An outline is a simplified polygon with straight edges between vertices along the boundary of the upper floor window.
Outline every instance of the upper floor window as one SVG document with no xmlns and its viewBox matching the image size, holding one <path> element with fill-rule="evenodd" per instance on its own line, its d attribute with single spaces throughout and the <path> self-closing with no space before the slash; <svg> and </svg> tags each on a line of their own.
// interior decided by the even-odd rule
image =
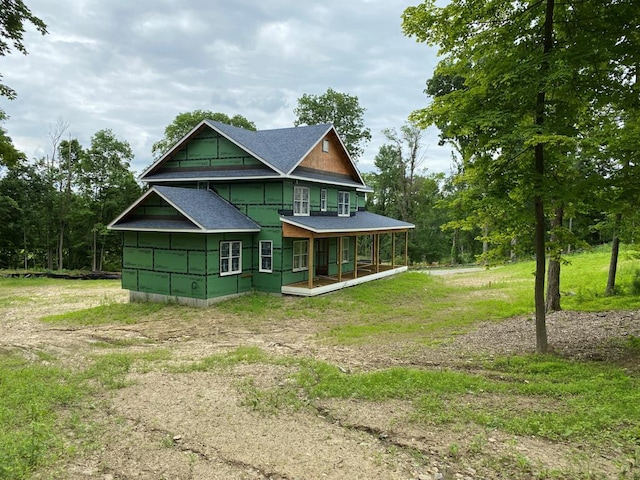
<svg viewBox="0 0 640 480">
<path fill-rule="evenodd" d="M 242 269 L 241 270 L 242 261 L 241 257 L 242 253 L 242 241 L 224 241 L 220 243 L 220 275 L 222 276 L 241 273 Z"/>
<path fill-rule="evenodd" d="M 350 193 L 345 191 L 338 191 L 338 216 L 350 216 Z"/>
<path fill-rule="evenodd" d="M 310 214 L 309 211 L 310 206 L 309 199 L 309 188 L 300 186 L 294 186 L 294 210 L 293 208 L 294 215 L 304 215 L 308 216 Z"/>
<path fill-rule="evenodd" d="M 327 189 L 321 189 L 320 192 L 320 209 L 323 213 L 327 211 Z"/>
<path fill-rule="evenodd" d="M 322 151 L 325 152 L 329 152 L 329 141 L 328 139 L 324 139 L 322 143 Z"/>
</svg>

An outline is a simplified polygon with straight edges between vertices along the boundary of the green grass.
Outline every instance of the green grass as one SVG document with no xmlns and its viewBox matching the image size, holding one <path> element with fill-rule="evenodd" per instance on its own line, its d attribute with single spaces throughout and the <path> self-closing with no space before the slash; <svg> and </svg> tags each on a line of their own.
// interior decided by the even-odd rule
<svg viewBox="0 0 640 480">
<path fill-rule="evenodd" d="M 110 354 L 97 357 L 85 371 L 73 372 L 54 366 L 55 360 L 45 354 L 46 361 L 31 362 L 16 355 L 0 352 L 0 444 L 0 478 L 4 480 L 28 479 L 31 473 L 72 451 L 72 447 L 63 440 L 64 432 L 72 431 L 74 437 L 81 438 L 92 430 L 80 420 L 78 414 L 83 408 L 83 402 L 101 389 L 115 389 L 127 386 L 126 376 L 135 366 L 142 371 L 151 363 L 170 359 L 171 354 L 168 350 L 157 349 L 147 352 L 128 354 Z M 63 420 L 59 413 L 64 410 L 72 413 L 67 420 Z"/>
<path fill-rule="evenodd" d="M 78 378 L 59 368 L 38 363 L 31 363 L 17 356 L 4 354 L 0 354 L 0 446 L 0 478 L 9 480 L 26 478 L 31 471 L 48 462 L 63 451 L 64 446 L 59 433 L 60 428 L 57 411 L 62 408 L 70 408 L 84 397 L 87 390 Z"/>
</svg>

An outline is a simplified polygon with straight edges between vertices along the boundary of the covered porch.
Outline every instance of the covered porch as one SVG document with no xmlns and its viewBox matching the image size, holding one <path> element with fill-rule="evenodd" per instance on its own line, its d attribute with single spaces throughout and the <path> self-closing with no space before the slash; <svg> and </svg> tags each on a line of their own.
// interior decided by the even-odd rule
<svg viewBox="0 0 640 480">
<path fill-rule="evenodd" d="M 366 212 L 357 212 L 358 220 L 353 217 L 340 218 L 332 217 L 281 217 L 283 229 L 283 237 L 308 240 L 307 259 L 308 275 L 306 280 L 281 286 L 282 294 L 305 296 L 315 296 L 404 272 L 408 269 L 408 230 L 415 227 L 411 224 Z M 328 244 L 335 245 L 337 270 L 334 266 L 331 273 L 327 267 L 327 248 Z M 353 258 L 343 259 L 344 244 L 355 238 L 355 247 Z"/>
</svg>

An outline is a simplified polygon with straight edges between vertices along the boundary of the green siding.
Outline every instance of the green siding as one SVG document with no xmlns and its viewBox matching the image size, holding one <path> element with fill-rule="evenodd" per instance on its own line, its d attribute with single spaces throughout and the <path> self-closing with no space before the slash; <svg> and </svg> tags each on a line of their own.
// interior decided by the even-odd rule
<svg viewBox="0 0 640 480">
<path fill-rule="evenodd" d="M 279 216 L 277 209 L 272 206 L 256 205 L 248 205 L 247 209 L 248 211 L 248 216 L 261 225 L 276 226 L 280 224 Z"/>
<path fill-rule="evenodd" d="M 205 236 L 201 234 L 196 234 L 183 233 L 179 234 L 171 234 L 171 249 L 197 250 L 206 250 L 206 240 Z"/>
<path fill-rule="evenodd" d="M 253 280 L 253 287 L 257 290 L 272 293 L 281 293 L 282 277 L 282 273 L 274 271 L 273 273 L 254 273 Z"/>
<path fill-rule="evenodd" d="M 190 275 L 184 275 L 172 273 L 171 276 L 171 295 L 191 298 L 206 299 L 206 277 Z"/>
<path fill-rule="evenodd" d="M 238 276 L 234 275 L 222 277 L 216 276 L 207 276 L 207 298 L 213 298 L 238 293 Z"/>
<path fill-rule="evenodd" d="M 207 256 L 206 260 L 207 266 L 207 270 L 206 272 L 208 275 L 217 274 L 219 273 L 219 251 L 213 252 L 207 252 Z"/>
<path fill-rule="evenodd" d="M 140 268 L 149 270 L 153 269 L 153 249 L 147 248 L 142 248 L 124 247 L 123 252 L 123 268 Z"/>
<path fill-rule="evenodd" d="M 138 271 L 133 269 L 123 269 L 122 274 L 122 288 L 124 289 L 138 291 Z"/>
<path fill-rule="evenodd" d="M 137 232 L 129 232 L 125 231 L 123 237 L 123 242 L 124 246 L 130 246 L 137 247 L 138 245 L 138 237 Z"/>
<path fill-rule="evenodd" d="M 239 147 L 233 143 L 226 139 L 221 137 L 219 144 L 219 158 L 237 157 L 241 157 L 247 155 L 247 153 Z"/>
<path fill-rule="evenodd" d="M 170 274 L 143 270 L 138 272 L 139 284 L 139 291 L 143 292 L 161 294 L 166 295 L 170 295 Z"/>
<path fill-rule="evenodd" d="M 206 264 L 206 252 L 200 252 L 188 251 L 188 269 L 189 273 L 193 274 L 197 274 L 204 275 L 207 273 Z"/>
<path fill-rule="evenodd" d="M 276 183 L 266 183 L 265 186 L 265 204 L 280 205 L 283 203 L 283 189 L 282 184 Z"/>
<path fill-rule="evenodd" d="M 139 232 L 138 237 L 138 246 L 141 247 L 170 248 L 170 235 L 167 233 L 141 232 Z"/>
<path fill-rule="evenodd" d="M 154 261 L 154 270 L 157 271 L 176 272 L 181 273 L 187 273 L 188 269 L 187 263 L 188 259 L 188 255 L 186 251 L 159 250 L 155 250 Z"/>
<path fill-rule="evenodd" d="M 187 155 L 189 163 L 194 160 L 200 159 L 217 157 L 218 145 L 218 138 L 197 138 L 190 142 L 187 147 Z M 208 160 L 204 165 L 209 165 Z M 182 166 L 187 162 L 181 162 Z"/>
<path fill-rule="evenodd" d="M 261 205 L 264 203 L 264 187 L 262 183 L 255 183 L 257 184 L 239 185 L 232 185 L 230 189 L 231 193 L 230 202 L 237 206 L 240 205 L 256 204 Z"/>
</svg>

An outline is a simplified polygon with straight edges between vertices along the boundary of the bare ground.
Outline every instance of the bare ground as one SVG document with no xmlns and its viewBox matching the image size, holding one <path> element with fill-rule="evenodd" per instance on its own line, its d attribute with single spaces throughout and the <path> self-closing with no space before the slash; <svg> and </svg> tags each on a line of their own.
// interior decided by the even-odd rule
<svg viewBox="0 0 640 480">
<path fill-rule="evenodd" d="M 547 478 L 545 472 L 561 471 L 559 478 L 615 478 L 625 460 L 615 446 L 597 448 L 511 435 L 477 427 L 447 428 L 412 422 L 412 404 L 408 401 L 367 402 L 355 399 L 315 402 L 314 407 L 267 413 L 248 407 L 242 387 L 250 379 L 261 388 L 283 384 L 291 372 L 287 367 L 261 364 L 240 366 L 216 372 L 171 373 L 164 368 L 149 368 L 129 374 L 127 387 L 107 393 L 86 409 L 87 420 L 100 432 L 96 445 L 82 449 L 80 454 L 58 462 L 52 469 L 38 473 L 38 478 L 95 479 L 361 479 L 420 479 Z M 190 362 L 241 346 L 254 345 L 274 354 L 324 359 L 350 372 L 404 365 L 429 368 L 450 367 L 473 369 L 479 357 L 533 351 L 535 340 L 532 319 L 523 316 L 483 326 L 439 346 L 376 345 L 332 346 L 317 340 L 321 327 L 313 318 L 279 318 L 252 324 L 239 322 L 215 308 L 196 310 L 184 308 L 182 318 L 161 313 L 152 320 L 130 325 L 67 327 L 40 322 L 42 316 L 127 300 L 127 294 L 114 283 L 101 283 L 96 287 L 70 282 L 44 287 L 26 287 L 17 292 L 0 292 L 0 351 L 20 351 L 34 359 L 43 351 L 69 366 L 83 369 L 100 350 L 96 343 L 121 345 L 118 351 L 140 351 L 169 348 L 174 363 Z M 614 361 L 638 371 L 638 358 L 624 358 L 624 350 L 616 347 L 626 335 L 640 336 L 640 312 L 579 313 L 561 312 L 548 317 L 549 342 L 556 353 L 567 357 Z M 514 408 L 527 408 L 527 399 L 515 400 Z"/>
</svg>

